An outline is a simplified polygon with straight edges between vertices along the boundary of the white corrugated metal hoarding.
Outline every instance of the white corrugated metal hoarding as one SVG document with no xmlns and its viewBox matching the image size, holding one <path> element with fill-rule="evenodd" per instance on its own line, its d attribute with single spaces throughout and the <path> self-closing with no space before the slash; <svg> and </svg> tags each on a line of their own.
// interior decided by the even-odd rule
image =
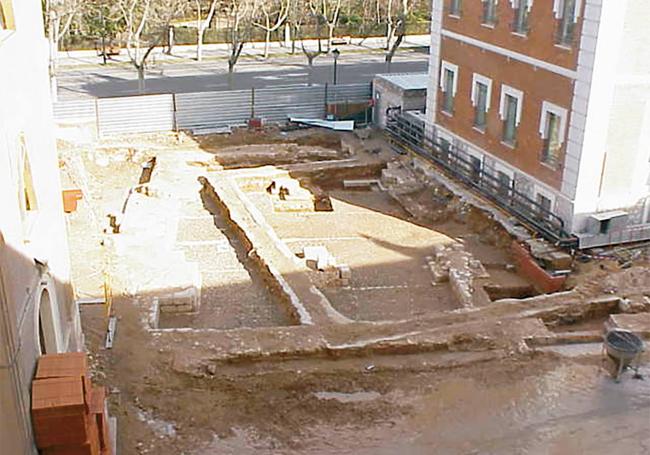
<svg viewBox="0 0 650 455">
<path fill-rule="evenodd" d="M 148 95 L 102 99 L 98 99 L 98 121 L 100 135 L 123 134 L 145 132 L 174 131 L 174 100 L 171 94 L 163 95 Z"/>
<path fill-rule="evenodd" d="M 93 121 L 91 122 L 96 122 L 96 100 L 94 98 L 90 99 L 73 100 L 54 103 L 53 110 L 55 120 L 60 123 L 65 122 L 75 123 L 76 122 L 83 123 Z"/>
<path fill-rule="evenodd" d="M 255 116 L 262 119 L 267 122 L 286 122 L 289 117 L 299 117 L 324 118 L 325 112 L 325 95 L 324 86 L 293 86 L 289 87 L 280 87 L 260 89 L 255 90 Z"/>
<path fill-rule="evenodd" d="M 291 117 L 323 119 L 326 114 L 326 103 L 355 103 L 368 101 L 371 97 L 370 83 L 329 86 L 319 85 L 310 86 L 298 85 L 246 90 L 150 95 L 67 101 L 55 104 L 54 110 L 56 121 L 83 122 L 93 120 L 97 122 L 100 135 L 106 135 L 181 130 L 190 130 L 244 125 L 252 117 L 262 118 L 266 123 L 285 122 Z"/>
<path fill-rule="evenodd" d="M 176 94 L 176 116 L 178 129 L 192 129 L 244 125 L 251 116 L 252 111 L 251 102 L 252 98 L 250 90 L 240 90 L 236 91 L 185 93 Z"/>
</svg>

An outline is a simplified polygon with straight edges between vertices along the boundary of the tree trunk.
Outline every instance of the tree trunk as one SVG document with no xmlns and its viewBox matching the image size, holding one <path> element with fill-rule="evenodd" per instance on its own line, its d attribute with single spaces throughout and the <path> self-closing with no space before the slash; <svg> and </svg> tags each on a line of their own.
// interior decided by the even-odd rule
<svg viewBox="0 0 650 455">
<path fill-rule="evenodd" d="M 229 90 L 233 90 L 234 88 L 234 71 L 235 63 L 230 60 L 228 62 L 228 86 Z"/>
<path fill-rule="evenodd" d="M 196 60 L 200 62 L 202 60 L 203 42 L 203 38 L 204 30 L 202 26 L 199 29 L 197 36 L 197 49 Z"/>
<path fill-rule="evenodd" d="M 167 36 L 168 46 L 167 54 L 170 55 L 172 54 L 172 50 L 174 45 L 174 26 L 168 26 Z"/>
<path fill-rule="evenodd" d="M 145 72 L 144 61 L 141 65 L 137 66 L 138 78 L 138 91 L 140 94 L 144 93 L 145 85 Z"/>
<path fill-rule="evenodd" d="M 267 59 L 269 55 L 269 49 L 271 34 L 271 32 L 269 28 L 268 29 L 267 27 L 265 36 L 264 55 L 264 59 Z"/>
<path fill-rule="evenodd" d="M 289 23 L 285 24 L 284 33 L 284 38 L 285 46 L 288 48 L 290 46 L 291 38 L 291 31 Z"/>
<path fill-rule="evenodd" d="M 331 50 L 332 46 L 333 37 L 335 28 L 335 24 L 328 24 L 328 37 L 327 48 L 328 52 Z"/>
</svg>

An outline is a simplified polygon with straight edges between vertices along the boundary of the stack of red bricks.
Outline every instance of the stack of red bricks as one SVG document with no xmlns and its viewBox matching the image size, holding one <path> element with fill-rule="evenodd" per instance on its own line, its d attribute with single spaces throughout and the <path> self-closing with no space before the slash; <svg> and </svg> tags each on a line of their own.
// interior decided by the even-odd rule
<svg viewBox="0 0 650 455">
<path fill-rule="evenodd" d="M 66 353 L 41 356 L 39 360 L 35 379 L 32 384 L 32 419 L 36 444 L 43 455 L 107 455 L 111 453 L 110 448 L 105 388 L 92 385 L 88 373 L 88 361 L 85 353 Z"/>
</svg>

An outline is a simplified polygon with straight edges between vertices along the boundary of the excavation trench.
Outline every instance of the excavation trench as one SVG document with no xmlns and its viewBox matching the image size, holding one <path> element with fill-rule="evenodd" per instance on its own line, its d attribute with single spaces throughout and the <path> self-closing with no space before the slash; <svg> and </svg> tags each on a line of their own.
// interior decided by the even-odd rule
<svg viewBox="0 0 650 455">
<path fill-rule="evenodd" d="M 203 272 L 214 271 L 221 274 L 221 286 L 203 286 L 202 293 L 201 309 L 195 314 L 183 314 L 161 313 L 158 328 L 164 329 L 175 328 L 213 328 L 222 329 L 266 327 L 295 325 L 299 321 L 286 293 L 278 283 L 266 264 L 259 257 L 249 239 L 236 223 L 232 221 L 228 207 L 219 198 L 207 179 L 199 178 L 202 185 L 200 194 L 204 209 L 212 216 L 214 229 L 220 231 L 228 243 L 219 245 L 221 250 L 235 256 L 240 270 L 228 280 L 228 270 L 215 270 L 216 264 L 202 264 Z M 213 245 L 206 245 L 199 248 L 213 248 Z M 224 299 L 228 301 L 227 305 L 222 304 Z"/>
</svg>

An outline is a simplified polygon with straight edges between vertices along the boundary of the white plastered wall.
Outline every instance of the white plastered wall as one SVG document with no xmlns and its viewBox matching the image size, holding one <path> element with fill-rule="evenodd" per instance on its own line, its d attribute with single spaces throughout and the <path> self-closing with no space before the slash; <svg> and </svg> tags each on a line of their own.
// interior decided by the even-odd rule
<svg viewBox="0 0 650 455">
<path fill-rule="evenodd" d="M 562 189 L 562 195 L 572 207 L 572 231 L 579 232 L 583 229 L 586 217 L 591 213 L 620 209 L 630 209 L 643 204 L 643 199 L 648 196 L 648 187 L 650 148 L 650 49 L 647 45 L 647 24 L 650 19 L 650 2 L 643 0 L 587 0 L 579 60 L 578 77 L 575 87 Z"/>
<path fill-rule="evenodd" d="M 440 67 L 440 52 L 442 36 L 442 25 L 444 4 L 444 0 L 433 0 L 432 7 L 431 30 L 430 55 L 429 62 L 429 76 L 427 92 L 426 118 L 427 120 L 426 128 L 429 135 L 431 133 L 436 120 L 436 111 L 439 81 Z"/>
<path fill-rule="evenodd" d="M 38 330 L 38 305 L 43 288 L 47 288 L 54 308 L 51 312 L 56 350 L 75 350 L 82 347 L 78 313 L 70 291 L 70 270 L 65 221 L 63 211 L 48 73 L 48 46 L 44 35 L 41 3 L 36 0 L 14 0 L 15 30 L 0 35 L 0 211 L 0 292 L 0 310 L 10 325 L 0 324 L 0 361 L 0 394 L 3 404 L 0 408 L 0 439 L 3 453 L 35 453 L 29 420 L 29 389 L 39 351 Z M 29 214 L 29 223 L 24 223 L 20 208 L 22 163 L 21 137 L 24 137 L 26 153 L 29 159 L 37 209 Z M 47 266 L 38 266 L 34 257 Z"/>
</svg>

